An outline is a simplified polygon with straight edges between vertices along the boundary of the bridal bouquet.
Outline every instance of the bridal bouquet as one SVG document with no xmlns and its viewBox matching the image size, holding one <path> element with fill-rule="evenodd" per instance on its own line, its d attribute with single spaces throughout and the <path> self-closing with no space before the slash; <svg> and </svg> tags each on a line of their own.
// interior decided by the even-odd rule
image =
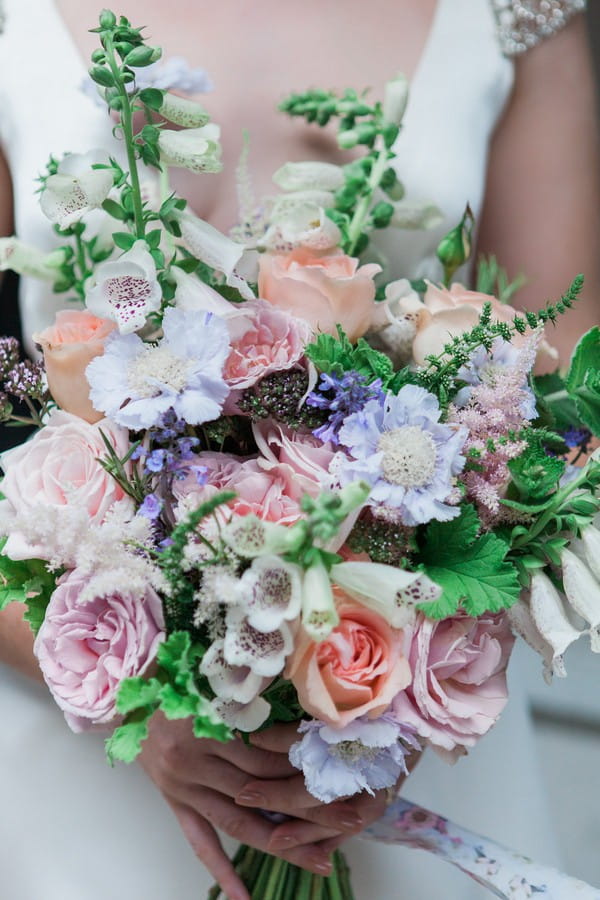
<svg viewBox="0 0 600 900">
<path fill-rule="evenodd" d="M 280 193 L 252 207 L 241 166 L 242 221 L 228 237 L 197 217 L 167 183 L 170 166 L 209 174 L 220 171 L 219 130 L 200 105 L 155 85 L 159 54 L 126 19 L 103 10 L 90 74 L 115 120 L 125 158 L 113 147 L 52 160 L 40 181 L 40 202 L 58 237 L 50 255 L 10 238 L 0 241 L 1 266 L 44 279 L 69 301 L 51 326 L 34 337 L 44 362 L 21 361 L 13 339 L 0 340 L 2 420 L 36 424 L 34 437 L 2 456 L 0 606 L 20 600 L 36 637 L 34 650 L 49 688 L 73 730 L 110 726 L 109 759 L 133 761 L 157 709 L 170 719 L 191 717 L 195 735 L 223 740 L 280 722 L 298 722 L 298 739 L 289 752 L 312 794 L 326 803 L 360 792 L 394 787 L 410 754 L 427 745 L 452 761 L 472 748 L 495 723 L 507 701 L 506 668 L 516 632 L 542 654 L 546 673 L 564 674 L 563 653 L 582 634 L 600 651 L 600 532 L 596 526 L 600 460 L 577 465 L 600 428 L 600 329 L 594 328 L 579 341 L 566 377 L 532 375 L 536 356 L 546 349 L 544 327 L 570 308 L 582 286 L 578 277 L 560 300 L 536 312 L 516 313 L 493 260 L 480 268 L 481 293 L 451 283 L 453 274 L 469 255 L 470 212 L 439 246 L 445 284 L 389 282 L 371 251 L 376 230 L 430 225 L 438 211 L 405 204 L 393 160 L 408 89 L 400 76 L 387 85 L 384 102 L 371 104 L 351 90 L 340 97 L 322 90 L 292 95 L 283 110 L 321 125 L 337 121 L 339 146 L 358 153 L 345 167 L 317 162 L 287 164 L 274 175 Z M 347 867 L 338 853 L 331 877 L 321 878 L 242 846 L 234 862 L 256 898 L 352 897 Z"/>
</svg>

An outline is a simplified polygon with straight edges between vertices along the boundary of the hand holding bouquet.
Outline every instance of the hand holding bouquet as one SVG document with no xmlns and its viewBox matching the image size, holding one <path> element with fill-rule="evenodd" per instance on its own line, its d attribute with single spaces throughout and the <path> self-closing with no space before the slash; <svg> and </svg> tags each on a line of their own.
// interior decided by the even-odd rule
<svg viewBox="0 0 600 900">
<path fill-rule="evenodd" d="M 311 795 L 324 803 L 395 787 L 413 753 L 428 745 L 451 761 L 466 753 L 495 724 L 507 700 L 506 669 L 516 631 L 542 654 L 546 673 L 564 674 L 563 653 L 582 634 L 600 650 L 599 499 L 600 461 L 572 465 L 600 430 L 599 329 L 581 338 L 566 378 L 531 374 L 547 325 L 572 306 L 582 286 L 579 276 L 558 302 L 522 315 L 492 295 L 496 271 L 489 265 L 479 294 L 450 282 L 467 257 L 472 222 L 469 211 L 438 248 L 446 284 L 387 282 L 381 264 L 369 260 L 374 231 L 405 225 L 426 227 L 436 215 L 431 206 L 407 212 L 393 161 L 407 93 L 402 77 L 389 83 L 384 102 L 371 105 L 351 90 L 341 97 L 317 90 L 290 97 L 283 109 L 322 125 L 337 120 L 339 146 L 365 151 L 345 167 L 316 162 L 287 164 L 274 177 L 282 192 L 248 213 L 230 238 L 200 219 L 168 187 L 169 166 L 210 174 L 219 170 L 219 131 L 199 105 L 155 87 L 141 87 L 139 73 L 161 55 L 127 20 L 102 11 L 91 75 L 117 122 L 127 160 L 105 151 L 51 161 L 42 179 L 41 204 L 60 241 L 48 257 L 9 238 L 0 242 L 2 264 L 47 279 L 72 302 L 36 340 L 45 363 L 21 362 L 10 338 L 0 342 L 3 419 L 33 422 L 39 429 L 31 440 L 3 455 L 1 604 L 22 600 L 35 635 L 35 652 L 47 684 L 73 730 L 109 726 L 108 758 L 130 762 L 139 754 L 156 711 L 170 720 L 190 719 L 195 737 L 221 741 L 262 731 L 289 722 L 298 735 L 288 754 Z M 342 856 L 327 880 L 242 846 L 234 865 L 255 897 L 352 897 Z M 24 401 L 30 415 L 14 415 L 13 399 Z"/>
</svg>

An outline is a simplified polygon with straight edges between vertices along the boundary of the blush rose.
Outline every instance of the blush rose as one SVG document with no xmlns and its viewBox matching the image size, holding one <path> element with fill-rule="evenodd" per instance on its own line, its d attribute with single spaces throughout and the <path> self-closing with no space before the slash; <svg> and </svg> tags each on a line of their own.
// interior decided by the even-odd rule
<svg viewBox="0 0 600 900">
<path fill-rule="evenodd" d="M 361 716 L 378 717 L 387 709 L 396 695 L 410 684 L 411 672 L 405 653 L 406 639 L 403 631 L 391 628 L 385 619 L 376 612 L 350 600 L 343 592 L 335 588 L 338 606 L 339 623 L 325 640 L 317 644 L 306 636 L 300 639 L 288 662 L 286 673 L 298 691 L 299 701 L 303 708 L 317 719 L 336 727 L 343 727 Z"/>
<path fill-rule="evenodd" d="M 56 702 L 74 731 L 81 731 L 93 726 L 111 722 L 116 716 L 116 696 L 120 684 L 125 678 L 143 674 L 154 659 L 159 645 L 165 637 L 161 599 L 150 586 L 143 597 L 130 593 L 124 588 L 109 595 L 80 602 L 80 595 L 88 580 L 74 569 L 61 578 L 50 600 L 43 623 L 35 640 L 34 651 L 46 682 Z"/>
<path fill-rule="evenodd" d="M 54 325 L 34 335 L 33 340 L 42 348 L 50 393 L 59 407 L 91 423 L 96 422 L 103 418 L 103 414 L 94 409 L 89 398 L 90 387 L 85 375 L 85 369 L 92 359 L 102 354 L 107 337 L 116 329 L 116 323 L 100 318 L 85 310 L 64 310 L 57 313 Z"/>
<path fill-rule="evenodd" d="M 4 511 L 35 517 L 37 507 L 63 508 L 76 505 L 86 511 L 92 524 L 101 522 L 110 508 L 119 501 L 131 502 L 118 483 L 97 461 L 107 454 L 101 431 L 113 446 L 118 456 L 123 457 L 129 448 L 128 432 L 106 420 L 94 425 L 72 414 L 60 410 L 52 413 L 46 425 L 27 442 L 2 454 L 2 467 L 6 473 L 1 487 L 5 500 L 1 501 Z M 13 559 L 50 558 L 42 545 L 30 546 L 23 535 L 16 529 L 12 529 L 3 552 Z"/>
<path fill-rule="evenodd" d="M 355 341 L 370 329 L 375 310 L 375 289 L 374 278 L 381 270 L 377 264 L 369 264 L 359 267 L 357 259 L 348 256 L 339 251 L 326 254 L 317 254 L 301 246 L 288 254 L 278 253 L 265 253 L 260 257 L 258 285 L 259 295 L 273 305 L 307 321 L 315 332 L 337 334 L 336 326 L 340 324 L 351 341 Z"/>
<path fill-rule="evenodd" d="M 393 703 L 393 714 L 398 721 L 413 726 L 419 736 L 427 740 L 439 754 L 453 761 L 473 745 L 495 724 L 508 699 L 506 671 L 514 640 L 505 614 L 489 615 L 473 618 L 463 614 L 441 621 L 430 620 L 419 614 L 414 629 L 409 656 L 413 677 L 412 684 L 396 697 Z"/>
</svg>

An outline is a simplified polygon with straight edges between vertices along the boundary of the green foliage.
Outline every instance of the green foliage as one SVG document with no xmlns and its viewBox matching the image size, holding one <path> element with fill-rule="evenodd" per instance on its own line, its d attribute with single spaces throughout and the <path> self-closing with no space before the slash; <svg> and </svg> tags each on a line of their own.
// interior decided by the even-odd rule
<svg viewBox="0 0 600 900">
<path fill-rule="evenodd" d="M 442 597 L 436 602 L 423 605 L 421 609 L 430 618 L 444 618 L 463 608 L 469 615 L 478 616 L 487 611 L 496 612 L 509 607 L 518 600 L 520 589 L 516 567 L 505 558 L 510 546 L 494 534 L 479 535 L 480 523 L 474 508 L 467 504 L 458 518 L 446 523 L 432 522 L 426 528 L 420 558 L 429 577 L 443 588 Z"/>
<path fill-rule="evenodd" d="M 558 371 L 544 375 L 532 377 L 531 382 L 536 398 L 536 405 L 540 420 L 560 431 L 567 430 L 578 422 L 579 418 L 574 400 L 567 392 L 565 380 Z"/>
<path fill-rule="evenodd" d="M 517 489 L 521 500 L 537 502 L 544 499 L 558 488 L 559 481 L 565 470 L 565 461 L 556 456 L 550 456 L 546 448 L 545 433 L 528 429 L 523 436 L 527 441 L 527 447 L 520 456 L 510 461 L 508 467 L 511 474 L 513 483 Z M 562 445 L 561 440 L 557 435 L 552 436 Z"/>
<path fill-rule="evenodd" d="M 354 346 L 349 340 L 342 328 L 337 325 L 338 338 L 325 334 L 318 335 L 314 342 L 306 347 L 306 354 L 318 370 L 327 373 L 341 374 L 346 371 L 354 370 L 365 376 L 371 381 L 380 378 L 384 387 L 391 381 L 394 375 L 393 365 L 386 355 L 373 349 L 362 337 Z"/>
<path fill-rule="evenodd" d="M 1 553 L 6 543 L 6 537 L 0 543 L 0 611 L 13 602 L 23 602 L 27 607 L 24 617 L 29 624 L 33 633 L 37 634 L 44 619 L 46 609 L 51 596 L 56 586 L 57 575 L 49 572 L 44 561 L 35 559 L 19 561 L 14 561 Z"/>
<path fill-rule="evenodd" d="M 509 304 L 516 292 L 522 288 L 526 282 L 526 278 L 521 273 L 511 282 L 508 277 L 506 270 L 500 266 L 494 255 L 487 256 L 480 255 L 477 265 L 477 278 L 475 290 L 482 293 L 495 296 L 501 303 Z"/>
<path fill-rule="evenodd" d="M 579 341 L 574 351 L 566 381 L 566 389 L 574 401 L 576 410 L 581 421 L 594 435 L 600 436 L 600 328 L 594 325 Z"/>
<path fill-rule="evenodd" d="M 139 676 L 126 679 L 120 685 L 117 697 L 117 711 L 126 717 L 123 722 L 106 742 L 106 752 L 111 763 L 117 760 L 129 763 L 135 759 L 141 750 L 141 746 L 148 734 L 148 724 L 155 711 L 160 709 L 169 720 L 191 718 L 194 735 L 224 741 L 232 737 L 231 731 L 220 719 L 213 709 L 210 698 L 199 690 L 198 665 L 204 651 L 200 645 L 192 643 L 190 636 L 187 632 L 174 632 L 160 645 L 157 655 L 157 670 L 155 675 L 147 679 Z"/>
</svg>

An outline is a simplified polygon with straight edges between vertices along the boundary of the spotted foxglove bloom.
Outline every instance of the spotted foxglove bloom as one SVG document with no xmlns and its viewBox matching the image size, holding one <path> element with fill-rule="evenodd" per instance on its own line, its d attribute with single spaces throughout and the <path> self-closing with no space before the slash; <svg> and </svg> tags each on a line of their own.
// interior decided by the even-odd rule
<svg viewBox="0 0 600 900">
<path fill-rule="evenodd" d="M 302 622 L 304 629 L 313 641 L 318 642 L 325 640 L 339 623 L 339 616 L 336 609 L 334 596 L 329 574 L 324 564 L 320 561 L 308 567 L 304 576 L 302 602 Z"/>
<path fill-rule="evenodd" d="M 563 548 L 560 553 L 564 590 L 568 601 L 574 611 L 590 624 L 590 632 L 591 648 L 593 652 L 600 652 L 600 583 L 594 576 L 587 564 L 569 549 Z"/>
<path fill-rule="evenodd" d="M 222 539 L 238 555 L 247 558 L 259 557 L 265 554 L 282 554 L 294 550 L 294 530 L 285 526 L 263 520 L 252 514 L 240 516 L 233 516 L 229 523 L 225 525 L 221 532 Z"/>
<path fill-rule="evenodd" d="M 256 731 L 267 719 L 271 710 L 270 704 L 263 698 L 258 696 L 247 705 L 233 700 L 226 701 L 219 698 L 215 699 L 212 704 L 213 708 L 221 720 L 232 729 L 248 733 Z"/>
<path fill-rule="evenodd" d="M 179 131 L 164 129 L 160 130 L 158 143 L 161 161 L 166 166 L 184 168 L 197 173 L 219 173 L 223 167 L 221 162 L 220 130 L 218 125 L 211 123 L 202 127 L 196 128 L 189 128 Z"/>
<path fill-rule="evenodd" d="M 375 610 L 386 619 L 393 628 L 403 628 L 414 619 L 417 604 L 432 602 L 440 598 L 443 589 L 423 573 L 405 571 L 389 565 L 369 562 L 351 561 L 334 565 L 331 570 L 331 580 L 346 592 L 364 605 Z"/>
<path fill-rule="evenodd" d="M 230 349 L 227 327 L 221 319 L 210 315 L 203 316 L 171 308 L 166 311 L 163 321 L 164 338 L 155 346 L 145 343 L 136 335 L 117 335 L 107 342 L 104 354 L 94 359 L 86 369 L 86 376 L 91 386 L 90 397 L 94 406 L 114 421 L 132 430 L 138 430 L 158 425 L 167 411 L 173 409 L 176 415 L 190 424 L 198 424 L 217 418 L 229 390 L 221 374 Z"/>
<path fill-rule="evenodd" d="M 304 161 L 300 162 L 288 162 L 273 174 L 273 180 L 283 191 L 319 190 L 324 191 L 335 191 L 343 186 L 345 179 L 343 169 L 335 164 L 315 161 Z"/>
<path fill-rule="evenodd" d="M 64 251 L 60 249 L 49 254 L 23 242 L 13 236 L 0 238 L 0 271 L 12 270 L 17 273 L 49 281 L 57 280 L 58 270 L 64 260 Z"/>
<path fill-rule="evenodd" d="M 551 684 L 552 676 L 565 677 L 566 672 L 562 658 L 556 655 L 552 647 L 541 633 L 534 621 L 529 605 L 523 598 L 508 609 L 506 613 L 508 622 L 513 633 L 519 636 L 543 659 L 543 676 L 546 683 Z"/>
<path fill-rule="evenodd" d="M 121 334 L 128 334 L 137 330 L 145 324 L 148 315 L 159 310 L 162 302 L 162 292 L 157 279 L 156 267 L 144 241 L 138 240 L 131 248 L 117 259 L 100 264 L 86 286 L 86 305 L 89 310 L 99 317 L 115 321 Z"/>
<path fill-rule="evenodd" d="M 217 639 L 210 646 L 203 657 L 200 666 L 200 672 L 206 676 L 213 691 L 219 699 L 244 704 L 251 703 L 269 683 L 269 679 L 256 674 L 248 666 L 235 666 L 227 662 L 224 655 L 224 639 Z"/>
<path fill-rule="evenodd" d="M 161 106 L 159 112 L 164 118 L 173 123 L 186 128 L 197 128 L 202 127 L 209 122 L 210 116 L 200 104 L 181 96 L 166 92 Z"/>
<path fill-rule="evenodd" d="M 342 728 L 335 728 L 316 720 L 302 722 L 297 730 L 305 736 L 290 748 L 289 754 L 290 762 L 304 773 L 306 789 L 321 802 L 330 803 L 365 790 L 372 794 L 376 791 L 394 785 L 401 774 L 408 774 L 406 758 L 413 749 L 421 749 L 413 730 L 396 722 L 391 716 L 384 715 L 376 719 L 361 717 Z"/>
<path fill-rule="evenodd" d="M 466 459 L 460 454 L 467 435 L 466 429 L 439 423 L 441 412 L 437 398 L 423 388 L 413 385 L 405 385 L 396 396 L 389 394 L 381 401 L 376 399 L 368 401 L 362 410 L 348 416 L 339 432 L 339 442 L 348 448 L 348 457 L 339 456 L 334 460 L 335 474 L 342 486 L 360 479 L 372 486 L 367 504 L 375 506 L 383 505 L 396 509 L 403 524 L 411 526 L 425 523 L 431 520 L 448 521 L 459 515 L 459 509 L 446 503 L 453 490 L 453 479 L 463 468 Z"/>
<path fill-rule="evenodd" d="M 272 677 L 281 673 L 284 667 L 286 657 L 293 651 L 293 638 L 291 630 L 284 621 L 278 629 L 265 633 L 251 626 L 242 606 L 234 606 L 228 610 L 226 621 L 227 629 L 224 641 L 224 658 L 231 666 L 248 667 L 254 674 L 265 677 Z"/>
<path fill-rule="evenodd" d="M 300 615 L 302 600 L 302 572 L 298 566 L 288 563 L 276 556 L 262 556 L 254 560 L 250 568 L 245 571 L 240 580 L 240 599 L 246 613 L 248 624 L 257 630 L 266 633 L 272 632 L 279 628 L 282 622 L 296 619 Z"/>
<path fill-rule="evenodd" d="M 227 237 L 211 225 L 188 212 L 182 212 L 177 217 L 183 243 L 187 250 L 204 263 L 219 272 L 225 275 L 227 284 L 237 289 L 244 299 L 254 299 L 254 295 L 244 278 L 237 274 L 237 268 L 241 263 L 245 250 L 245 246 Z"/>
<path fill-rule="evenodd" d="M 294 206 L 284 214 L 272 217 L 272 223 L 259 244 L 268 250 L 280 252 L 288 252 L 299 246 L 304 246 L 316 250 L 329 250 L 339 245 L 340 239 L 340 232 L 337 226 L 325 213 L 324 209 L 314 203 L 306 201 Z"/>
<path fill-rule="evenodd" d="M 534 572 L 531 578 L 529 606 L 533 620 L 539 632 L 553 649 L 552 672 L 560 676 L 566 675 L 563 662 L 563 656 L 567 648 L 583 634 L 584 630 L 574 626 L 567 613 L 563 599 L 550 579 L 540 570 Z"/>
<path fill-rule="evenodd" d="M 105 155 L 97 151 L 91 151 L 86 154 L 67 154 L 59 164 L 56 174 L 46 177 L 40 199 L 41 210 L 51 222 L 63 228 L 67 228 L 77 222 L 90 210 L 99 208 L 107 197 L 113 186 L 113 173 L 111 169 L 92 169 L 94 163 L 107 163 Z"/>
</svg>

